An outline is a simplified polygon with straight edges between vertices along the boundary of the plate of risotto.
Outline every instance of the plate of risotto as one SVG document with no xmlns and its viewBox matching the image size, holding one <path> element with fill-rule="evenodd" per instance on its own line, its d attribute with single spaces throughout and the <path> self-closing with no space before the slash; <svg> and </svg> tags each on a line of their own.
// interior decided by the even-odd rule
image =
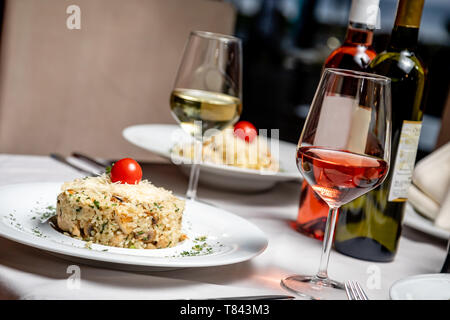
<svg viewBox="0 0 450 320">
<path fill-rule="evenodd" d="M 296 166 L 295 160 L 296 152 L 296 145 L 277 139 L 277 132 L 273 130 L 254 130 L 255 134 L 240 129 L 242 121 L 232 127 L 219 131 L 214 131 L 203 138 L 203 144 L 200 183 L 224 189 L 248 192 L 264 191 L 273 187 L 276 183 L 284 181 L 300 181 L 302 178 Z M 171 160 L 187 175 L 194 157 L 195 145 L 192 137 L 177 125 L 151 124 L 130 126 L 123 131 L 124 138 L 134 145 Z"/>
<path fill-rule="evenodd" d="M 70 260 L 122 269 L 139 270 L 165 270 L 173 268 L 208 267 L 232 264 L 248 260 L 263 252 L 267 245 L 267 239 L 261 230 L 248 221 L 225 210 L 195 201 L 187 201 L 174 195 L 171 191 L 155 186 L 149 181 L 138 178 L 133 183 L 125 183 L 114 178 L 116 162 L 110 173 L 61 183 L 38 183 L 18 184 L 0 187 L 0 199 L 2 215 L 0 221 L 0 235 L 14 241 L 50 252 Z"/>
</svg>

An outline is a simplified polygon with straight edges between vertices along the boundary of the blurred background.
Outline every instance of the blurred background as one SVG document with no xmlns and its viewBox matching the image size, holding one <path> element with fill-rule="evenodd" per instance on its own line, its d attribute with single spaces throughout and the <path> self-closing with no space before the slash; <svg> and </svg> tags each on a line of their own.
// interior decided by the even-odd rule
<svg viewBox="0 0 450 320">
<path fill-rule="evenodd" d="M 319 79 L 324 59 L 344 40 L 351 0 L 131 0 L 127 1 L 115 0 L 1 0 L 0 5 L 1 17 L 0 62 L 0 152 L 12 153 L 45 154 L 52 152 L 69 153 L 76 150 L 100 157 L 121 157 L 126 154 L 142 160 L 155 159 L 152 155 L 128 144 L 121 136 L 122 128 L 139 123 L 174 123 L 169 111 L 169 97 L 184 44 L 191 29 L 234 34 L 243 40 L 244 52 L 243 113 L 241 119 L 253 122 L 257 128 L 280 128 L 280 139 L 296 143 Z M 450 67 L 450 0 L 426 0 L 420 31 L 419 52 L 429 72 L 424 121 L 419 148 L 418 160 L 449 139 L 450 115 L 449 81 Z M 386 47 L 393 24 L 397 0 L 380 0 L 381 26 L 375 33 L 374 46 L 379 53 Z M 81 30 L 69 30 L 66 26 L 66 7 L 76 3 L 81 9 Z"/>
<path fill-rule="evenodd" d="M 296 143 L 319 80 L 323 63 L 332 50 L 340 46 L 345 36 L 351 4 L 351 0 L 228 0 L 238 9 L 238 17 L 234 33 L 244 41 L 244 106 L 242 118 L 252 120 L 258 128 L 274 127 L 281 128 L 280 138 Z M 424 7 L 419 38 L 419 54 L 427 67 L 429 74 L 423 126 L 419 148 L 418 160 L 435 148 L 442 123 L 441 118 L 448 98 L 450 66 L 450 0 L 427 0 Z M 397 4 L 397 0 L 380 0 L 380 29 L 375 31 L 374 46 L 377 52 L 383 51 L 387 45 L 394 22 Z"/>
</svg>

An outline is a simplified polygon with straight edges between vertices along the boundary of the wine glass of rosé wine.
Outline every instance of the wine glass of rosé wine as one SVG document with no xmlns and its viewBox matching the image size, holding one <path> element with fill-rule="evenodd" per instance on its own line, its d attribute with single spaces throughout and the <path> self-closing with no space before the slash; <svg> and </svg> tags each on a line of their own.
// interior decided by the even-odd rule
<svg viewBox="0 0 450 320">
<path fill-rule="evenodd" d="M 382 183 L 389 170 L 391 134 L 391 91 L 389 78 L 373 74 L 342 69 L 327 68 L 323 73 L 312 103 L 297 146 L 297 165 L 301 173 L 312 189 L 330 206 L 324 236 L 319 270 L 316 275 L 293 275 L 281 280 L 281 286 L 303 297 L 311 299 L 346 299 L 344 285 L 329 278 L 327 272 L 331 246 L 333 241 L 336 219 L 339 207 L 374 189 Z"/>
<path fill-rule="evenodd" d="M 232 36 L 202 31 L 192 31 L 187 41 L 171 95 L 170 104 L 172 114 L 183 130 L 194 137 L 193 151 L 193 159 L 186 198 L 195 201 L 202 157 L 203 136 L 208 136 L 208 133 L 216 132 L 236 123 L 242 113 L 242 47 L 240 39 Z"/>
</svg>

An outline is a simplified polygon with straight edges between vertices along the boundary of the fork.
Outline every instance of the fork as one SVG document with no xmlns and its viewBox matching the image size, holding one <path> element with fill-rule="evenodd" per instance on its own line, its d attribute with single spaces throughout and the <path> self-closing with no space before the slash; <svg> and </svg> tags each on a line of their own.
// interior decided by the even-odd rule
<svg viewBox="0 0 450 320">
<path fill-rule="evenodd" d="M 366 294 L 359 283 L 356 281 L 347 280 L 344 285 L 345 287 L 346 293 L 349 300 L 369 300 Z"/>
</svg>

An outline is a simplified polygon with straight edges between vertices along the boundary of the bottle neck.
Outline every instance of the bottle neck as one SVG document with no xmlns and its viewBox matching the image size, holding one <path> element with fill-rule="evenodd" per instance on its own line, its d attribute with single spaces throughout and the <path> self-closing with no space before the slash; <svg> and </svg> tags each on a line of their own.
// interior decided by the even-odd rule
<svg viewBox="0 0 450 320">
<path fill-rule="evenodd" d="M 418 35 L 422 13 L 424 2 L 424 0 L 399 0 L 395 22 L 390 41 L 390 48 L 395 50 L 412 49 L 416 47 L 418 39 Z"/>
<path fill-rule="evenodd" d="M 347 30 L 346 36 L 343 44 L 352 45 L 360 45 L 368 47 L 372 45 L 373 39 L 373 30 L 365 24 L 355 23 L 350 21 Z"/>
<path fill-rule="evenodd" d="M 394 50 L 412 50 L 416 48 L 418 40 L 419 28 L 403 26 L 399 26 L 395 25 L 393 29 L 390 40 L 389 47 Z"/>
</svg>

